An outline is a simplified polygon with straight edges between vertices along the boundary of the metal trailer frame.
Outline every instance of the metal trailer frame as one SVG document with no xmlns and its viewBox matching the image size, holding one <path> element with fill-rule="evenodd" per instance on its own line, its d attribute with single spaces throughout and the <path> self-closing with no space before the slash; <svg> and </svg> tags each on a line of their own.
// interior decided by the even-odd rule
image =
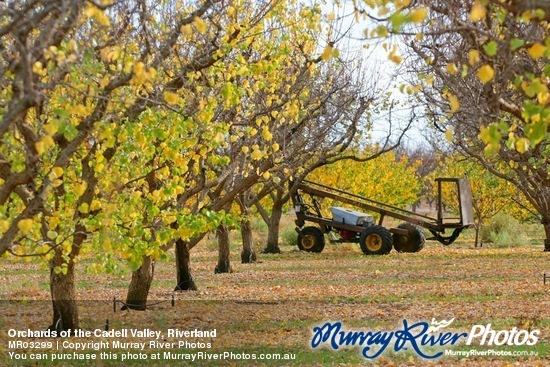
<svg viewBox="0 0 550 367">
<path fill-rule="evenodd" d="M 434 239 L 447 246 L 453 243 L 464 229 L 474 225 L 470 181 L 466 178 L 436 178 L 438 196 L 437 201 L 437 218 L 433 218 L 426 215 L 422 215 L 332 187 L 306 180 L 301 181 L 292 197 L 293 204 L 296 214 L 296 229 L 299 235 L 303 235 L 302 230 L 306 222 L 312 222 L 318 224 L 322 233 L 328 233 L 335 229 L 353 232 L 356 236 L 347 240 L 343 238 L 340 242 L 359 242 L 357 235 L 361 234 L 365 230 L 365 226 L 343 223 L 322 216 L 320 205 L 316 198 L 330 198 L 380 215 L 377 226 L 383 226 L 384 217 L 391 217 L 429 230 L 433 235 L 430 239 Z M 443 214 L 444 210 L 442 200 L 442 184 L 456 184 L 460 218 L 444 218 Z M 386 229 L 395 235 L 406 236 L 410 234 L 409 230 L 397 227 Z M 312 198 L 313 207 L 303 200 L 303 195 L 308 195 Z M 447 229 L 452 230 L 451 234 L 446 236 L 445 233 Z"/>
</svg>

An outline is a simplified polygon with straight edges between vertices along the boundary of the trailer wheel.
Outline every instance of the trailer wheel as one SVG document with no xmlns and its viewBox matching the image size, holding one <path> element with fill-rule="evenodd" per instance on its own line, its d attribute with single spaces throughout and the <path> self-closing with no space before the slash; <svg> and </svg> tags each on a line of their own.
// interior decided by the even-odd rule
<svg viewBox="0 0 550 367">
<path fill-rule="evenodd" d="M 325 240 L 324 236 L 322 232 L 318 227 L 309 226 L 302 229 L 300 234 L 298 236 L 298 245 L 299 249 L 304 251 L 320 253 L 324 248 L 325 244 Z"/>
<path fill-rule="evenodd" d="M 373 225 L 368 227 L 361 233 L 360 242 L 360 247 L 364 254 L 369 255 L 381 255 L 388 254 L 391 250 L 393 241 L 391 233 L 384 227 L 379 225 Z"/>
<path fill-rule="evenodd" d="M 393 240 L 394 248 L 399 252 L 417 252 L 421 250 L 424 246 L 425 242 L 425 238 L 424 234 L 421 229 L 417 226 L 413 224 L 407 222 L 399 224 L 397 228 L 404 229 L 408 230 L 408 235 L 393 234 Z"/>
</svg>

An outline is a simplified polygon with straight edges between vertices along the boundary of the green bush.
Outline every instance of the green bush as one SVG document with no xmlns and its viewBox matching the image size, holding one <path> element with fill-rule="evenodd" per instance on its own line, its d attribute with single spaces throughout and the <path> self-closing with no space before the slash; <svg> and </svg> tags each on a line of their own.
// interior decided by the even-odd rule
<svg viewBox="0 0 550 367">
<path fill-rule="evenodd" d="M 295 229 L 295 226 L 290 225 L 285 227 L 281 230 L 279 235 L 283 245 L 289 246 L 293 246 L 293 247 L 297 246 L 297 237 L 298 235 Z"/>
<path fill-rule="evenodd" d="M 485 243 L 492 243 L 497 246 L 507 247 L 526 244 L 528 241 L 523 224 L 516 219 L 509 215 L 504 213 L 499 213 L 489 220 L 480 230 L 480 234 L 481 240 Z"/>
<path fill-rule="evenodd" d="M 252 230 L 257 233 L 258 232 L 266 232 L 268 231 L 268 227 L 264 220 L 260 217 L 252 217 L 250 221 L 251 223 Z"/>
</svg>

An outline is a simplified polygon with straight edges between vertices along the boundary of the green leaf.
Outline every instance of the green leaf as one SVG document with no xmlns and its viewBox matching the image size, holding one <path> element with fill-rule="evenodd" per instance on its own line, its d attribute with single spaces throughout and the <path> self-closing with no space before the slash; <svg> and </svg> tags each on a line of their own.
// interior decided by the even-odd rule
<svg viewBox="0 0 550 367">
<path fill-rule="evenodd" d="M 47 232 L 47 236 L 50 240 L 54 240 L 58 235 L 59 234 L 55 231 L 51 230 Z"/>
<path fill-rule="evenodd" d="M 497 125 L 493 124 L 490 125 L 486 127 L 481 127 L 479 137 L 485 144 L 494 146 L 498 144 L 502 136 L 500 130 Z"/>
<path fill-rule="evenodd" d="M 532 146 L 539 144 L 544 138 L 546 134 L 547 128 L 547 122 L 543 121 L 538 122 L 525 125 L 525 135 L 529 140 Z"/>
<path fill-rule="evenodd" d="M 159 127 L 158 127 L 153 130 L 153 135 L 155 138 L 162 139 L 166 139 L 167 135 L 167 134 L 165 130 Z"/>
<path fill-rule="evenodd" d="M 59 129 L 62 130 L 64 137 L 68 140 L 72 140 L 77 136 L 79 131 L 75 127 L 71 125 L 66 124 L 64 125 L 65 129 Z"/>
<path fill-rule="evenodd" d="M 401 29 L 404 24 L 412 21 L 410 14 L 404 14 L 404 12 L 400 11 L 395 13 L 390 17 L 390 21 L 393 29 L 397 31 Z"/>
<path fill-rule="evenodd" d="M 483 46 L 483 48 L 485 52 L 488 56 L 492 56 L 496 55 L 498 49 L 498 45 L 497 42 L 493 41 L 491 41 L 489 42 Z"/>
<path fill-rule="evenodd" d="M 534 13 L 535 17 L 540 18 L 538 19 L 543 20 L 545 17 L 545 11 L 542 9 L 537 8 Z"/>
<path fill-rule="evenodd" d="M 384 37 L 388 36 L 389 33 L 387 28 L 381 25 L 379 25 L 376 29 L 376 33 L 378 37 Z"/>
<path fill-rule="evenodd" d="M 545 91 L 546 87 L 541 81 L 537 79 L 528 85 L 528 87 L 524 90 L 527 96 L 531 98 L 535 97 L 538 93 Z"/>
<path fill-rule="evenodd" d="M 510 41 L 510 45 L 513 52 L 514 51 L 524 46 L 525 45 L 525 41 L 521 39 L 515 38 L 514 38 Z"/>
<path fill-rule="evenodd" d="M 221 94 L 224 98 L 229 99 L 233 94 L 233 90 L 232 85 L 229 81 L 228 83 L 227 81 L 221 90 Z"/>
</svg>

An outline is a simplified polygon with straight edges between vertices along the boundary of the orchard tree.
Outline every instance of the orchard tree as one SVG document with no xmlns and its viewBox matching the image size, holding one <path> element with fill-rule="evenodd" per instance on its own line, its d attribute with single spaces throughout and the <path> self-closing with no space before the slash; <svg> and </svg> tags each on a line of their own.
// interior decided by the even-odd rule
<svg viewBox="0 0 550 367">
<path fill-rule="evenodd" d="M 379 144 L 367 154 L 359 152 L 353 148 L 354 143 L 350 140 L 344 145 L 338 144 L 336 149 L 321 151 L 314 154 L 300 166 L 290 166 L 285 170 L 284 175 L 274 177 L 275 181 L 266 183 L 258 193 L 254 193 L 248 196 L 262 218 L 268 226 L 267 246 L 264 252 L 271 253 L 281 252 L 278 246 L 279 234 L 279 226 L 284 207 L 288 202 L 300 183 L 307 177 L 320 180 L 319 182 L 337 187 L 339 183 L 332 180 L 324 181 L 325 177 L 317 177 L 314 172 L 327 172 L 336 167 L 335 171 L 343 169 L 347 162 L 352 161 L 358 168 L 362 165 L 377 164 L 372 162 L 384 161 L 381 156 L 393 150 L 400 145 L 401 139 L 410 127 L 410 123 L 400 131 L 397 136 L 388 135 L 385 139 L 383 144 Z M 360 140 L 356 135 L 354 141 Z M 395 141 L 389 140 L 394 137 Z M 363 126 L 368 128 L 369 124 Z"/>
<path fill-rule="evenodd" d="M 226 186 L 222 191 L 231 192 L 230 187 L 237 185 L 252 172 L 261 173 L 261 177 L 251 190 L 239 196 L 239 204 L 245 211 L 256 203 L 268 224 L 269 229 L 267 251 L 278 252 L 278 229 L 283 206 L 289 199 L 287 179 L 303 177 L 316 165 L 324 164 L 331 157 L 342 154 L 354 140 L 360 138 L 361 132 L 368 131 L 370 122 L 365 118 L 366 112 L 371 108 L 375 89 L 371 84 L 364 84 L 364 71 L 357 59 L 349 60 L 330 52 L 334 43 L 330 42 L 322 53 L 317 53 L 317 43 L 322 34 L 318 31 L 320 14 L 319 9 L 308 10 L 304 9 L 298 13 L 302 22 L 309 18 L 311 23 L 308 27 L 300 29 L 290 28 L 286 31 L 291 44 L 274 39 L 277 49 L 286 50 L 278 62 L 289 77 L 285 78 L 271 70 L 270 79 L 275 87 L 270 90 L 259 90 L 242 97 L 247 107 L 239 106 L 234 116 L 229 145 L 225 150 L 232 162 L 231 167 L 233 173 L 230 180 L 225 181 Z M 269 213 L 258 202 L 268 194 L 276 198 Z M 273 161 L 269 169 L 262 171 L 253 162 L 263 157 Z M 239 85 L 254 83 L 245 75 L 241 75 L 235 80 Z M 251 238 L 245 238 L 242 243 L 251 243 Z M 245 226 L 244 235 L 250 235 Z M 254 256 L 247 252 L 244 257 Z"/>
<path fill-rule="evenodd" d="M 53 327 L 78 329 L 78 315 L 75 301 L 74 274 L 75 259 L 81 254 L 88 231 L 84 223 L 95 195 L 97 158 L 107 161 L 113 157 L 112 152 L 100 152 L 92 134 L 98 126 L 109 121 L 109 103 L 112 99 L 118 106 L 123 105 L 121 90 L 129 85 L 133 75 L 132 64 L 108 78 L 109 71 L 101 56 L 102 44 L 92 42 L 107 36 L 109 20 L 99 8 L 85 1 L 31 1 L 19 2 L 7 1 L 0 6 L 2 49 L 0 55 L 1 74 L 0 117 L 0 160 L 2 168 L 0 194 L 0 211 L 1 223 L 0 254 L 8 253 L 18 256 L 39 256 L 50 265 L 50 285 L 53 304 Z M 120 31 L 111 34 L 111 42 L 126 42 L 132 32 L 127 22 L 121 24 Z M 135 57 L 130 51 L 126 57 Z M 128 11 L 136 10 L 134 5 Z"/>
<path fill-rule="evenodd" d="M 240 231 L 242 240 L 241 263 L 245 264 L 257 262 L 257 256 L 256 252 L 254 248 L 254 242 L 252 226 L 250 218 L 250 213 L 249 208 L 244 205 L 246 194 L 246 192 L 242 192 L 236 200 L 239 207 L 242 217 L 240 225 Z"/>
<path fill-rule="evenodd" d="M 407 156 L 397 158 L 395 152 L 390 151 L 376 158 L 364 161 L 348 160 L 341 160 L 314 170 L 306 179 L 317 182 L 356 194 L 386 204 L 403 208 L 417 201 L 422 185 L 414 166 L 410 165 Z M 371 157 L 371 152 L 367 150 L 356 155 Z"/>
<path fill-rule="evenodd" d="M 412 211 L 416 212 L 422 201 L 426 201 L 429 206 L 433 205 L 435 198 L 433 188 L 434 183 L 429 177 L 436 168 L 438 168 L 439 162 L 437 155 L 437 150 L 433 147 L 428 147 L 421 145 L 413 147 L 402 146 L 396 150 L 397 160 L 404 156 L 406 157 L 410 166 L 414 167 L 418 178 L 422 183 L 422 187 L 419 194 L 419 200 L 412 204 Z"/>
<path fill-rule="evenodd" d="M 241 188 L 236 187 L 219 201 L 208 199 L 209 190 L 219 187 L 229 175 L 229 168 L 218 177 L 219 167 L 229 165 L 227 157 L 215 153 L 225 145 L 231 123 L 226 103 L 237 105 L 241 91 L 232 84 L 239 66 L 248 66 L 247 51 L 253 48 L 255 36 L 262 31 L 268 13 L 278 11 L 280 17 L 285 11 L 284 2 L 267 2 L 256 8 L 243 3 L 206 2 L 202 3 L 127 1 L 99 4 L 83 1 L 47 1 L 5 2 L 0 7 L 2 48 L 0 54 L 2 90 L 0 94 L 0 169 L 0 253 L 24 257 L 36 257 L 49 263 L 54 328 L 78 329 L 78 314 L 75 299 L 75 265 L 79 257 L 92 250 L 98 254 L 91 270 L 117 271 L 116 257 L 124 258 L 134 271 L 127 301 L 143 307 L 152 277 L 152 266 L 175 241 L 181 245 L 230 220 L 222 210 Z M 258 73 L 257 89 L 272 88 L 261 75 L 277 61 L 258 60 L 251 72 Z M 261 174 L 256 172 L 242 187 L 250 187 Z M 215 65 L 227 59 L 234 64 L 215 69 Z"/>
<path fill-rule="evenodd" d="M 2 152 L 1 203 L 2 226 L 1 251 L 18 256 L 37 256 L 49 263 L 54 322 L 52 326 L 67 329 L 78 329 L 78 315 L 75 301 L 74 276 L 76 259 L 87 251 L 86 240 L 94 232 L 93 240 L 111 255 L 115 251 L 135 264 L 143 253 L 159 257 L 158 246 L 129 245 L 127 240 L 163 238 L 162 234 L 153 234 L 154 227 L 149 227 L 149 232 L 125 226 L 139 221 L 141 214 L 130 209 L 124 218 L 116 217 L 117 201 L 122 198 L 138 203 L 141 192 L 135 191 L 127 196 L 118 194 L 139 180 L 123 174 L 132 166 L 134 173 L 141 175 L 143 192 L 158 197 L 158 183 L 155 174 L 165 174 L 165 167 L 154 167 L 148 173 L 141 169 L 139 158 L 149 159 L 147 166 L 153 166 L 153 153 L 167 151 L 160 141 L 154 141 L 170 131 L 154 125 L 154 117 L 162 117 L 162 111 L 139 116 L 147 107 L 172 105 L 173 97 L 168 88 L 176 88 L 181 78 L 163 69 L 172 48 L 176 47 L 180 34 L 201 33 L 206 23 L 200 18 L 214 3 L 197 4 L 194 10 L 179 11 L 177 27 L 168 31 L 149 26 L 155 9 L 148 9 L 146 2 L 125 1 L 100 6 L 84 1 L 31 1 L 19 3 L 9 2 L 1 8 L 3 45 L 2 54 L 2 117 L 1 126 Z M 192 71 L 207 66 L 214 57 L 211 49 L 198 47 L 192 50 L 184 62 Z M 149 206 L 145 215 L 158 225 L 160 209 Z M 116 237 L 119 228 L 124 228 L 129 236 Z M 150 138 L 146 155 L 137 155 Z M 148 40 L 157 31 L 155 48 Z M 114 175 L 108 168 L 113 166 L 119 168 Z M 111 240 L 124 239 L 114 247 Z M 101 231 L 102 226 L 114 231 Z M 94 264 L 96 269 L 104 264 Z M 226 45 L 233 39 L 228 37 Z"/>
<path fill-rule="evenodd" d="M 237 197 L 260 181 L 269 180 L 274 172 L 285 171 L 286 165 L 297 167 L 315 151 L 303 147 L 328 146 L 345 148 L 354 137 L 368 102 L 357 86 L 341 70 L 350 71 L 337 63 L 328 64 L 331 55 L 324 51 L 320 55 L 317 49 L 319 33 L 319 7 L 299 7 L 290 3 L 281 3 L 262 18 L 267 20 L 251 27 L 252 38 L 243 38 L 245 44 L 233 48 L 222 61 L 214 63 L 199 73 L 198 86 L 192 90 L 193 101 L 208 101 L 202 105 L 211 108 L 208 115 L 199 108 L 198 118 L 207 117 L 219 127 L 212 135 L 205 137 L 205 141 L 218 143 L 213 149 L 193 154 L 193 158 L 204 157 L 204 163 L 193 178 L 193 184 L 175 200 L 176 206 L 187 209 L 190 214 L 218 213 L 229 206 Z M 184 232 L 184 237 L 177 232 L 185 229 L 179 221 L 173 225 L 173 236 L 166 236 L 170 241 L 175 240 L 178 278 L 176 290 L 196 289 L 190 270 L 190 250 L 197 244 L 207 231 Z M 189 103 L 189 92 L 182 90 L 170 97 Z M 339 116 L 344 122 L 336 124 L 333 116 Z M 171 180 L 163 176 L 162 181 L 165 185 Z M 196 141 L 192 148 L 197 150 Z"/>
<path fill-rule="evenodd" d="M 260 180 L 268 179 L 277 167 L 301 158 L 297 151 L 304 145 L 294 143 L 298 138 L 303 139 L 306 131 L 313 131 L 320 136 L 339 139 L 334 124 L 319 124 L 329 100 L 339 92 L 348 96 L 346 80 L 340 81 L 332 74 L 320 74 L 316 66 L 327 58 L 315 55 L 318 32 L 319 9 L 279 2 L 277 7 L 266 8 L 262 23 L 251 21 L 259 18 L 245 19 L 254 37 L 243 37 L 220 59 L 196 73 L 188 73 L 190 80 L 182 85 L 182 89 L 164 94 L 165 101 L 175 110 L 160 118 L 186 119 L 184 125 L 196 133 L 191 138 L 173 133 L 164 138 L 156 118 L 153 133 L 161 134 L 161 148 L 169 152 L 156 161 L 144 158 L 144 162 L 153 162 L 146 173 L 154 171 L 159 186 L 152 192 L 163 205 L 155 204 L 162 209 L 161 227 L 155 232 L 165 234 L 158 242 L 159 249 L 164 250 L 175 240 L 178 278 L 176 290 L 196 289 L 189 267 L 190 251 L 210 228 L 204 226 L 190 227 L 186 214 L 194 218 L 206 213 L 210 219 L 217 217 L 220 236 L 229 219 L 224 213 L 241 192 L 248 190 Z M 152 276 L 139 276 L 131 285 L 127 300 L 143 306 Z M 179 139 L 188 142 L 188 152 L 182 158 L 186 165 L 178 172 L 172 170 L 171 157 Z M 221 241 L 225 249 L 221 257 L 224 266 L 218 266 L 218 272 L 229 270 L 227 241 Z M 121 219 L 127 214 L 122 201 L 119 206 Z M 127 181 L 139 186 L 144 176 Z M 348 103 L 357 103 L 358 96 L 355 90 Z M 151 108 L 141 114 L 142 118 L 157 109 Z M 144 274 L 150 274 L 152 269 L 137 269 Z M 217 223 L 211 220 L 198 222 L 204 224 Z M 178 195 L 178 186 L 187 188 Z M 190 162 L 195 164 L 194 171 L 188 167 Z M 243 9 L 232 14 L 245 14 Z M 281 29 L 285 29 L 285 37 L 281 37 Z M 175 184 L 172 191 L 165 191 Z"/>
<path fill-rule="evenodd" d="M 232 221 L 225 210 L 242 188 L 253 184 L 260 175 L 255 175 L 228 190 L 227 182 L 236 169 L 241 169 L 240 160 L 226 153 L 231 137 L 230 130 L 245 93 L 253 92 L 247 86 L 239 85 L 241 78 L 248 78 L 249 87 L 261 90 L 270 87 L 265 83 L 263 70 L 257 65 L 264 60 L 252 60 L 265 51 L 263 57 L 277 59 L 262 34 L 270 34 L 271 28 L 266 26 L 265 19 L 284 12 L 284 2 L 273 2 L 254 9 L 247 9 L 245 3 L 211 8 L 203 16 L 204 20 L 194 19 L 191 30 L 179 24 L 179 13 L 163 11 L 156 28 L 171 24 L 181 38 L 167 55 L 171 68 L 166 70 L 173 76 L 164 84 L 163 106 L 148 105 L 155 95 L 155 88 L 146 91 L 140 99 L 147 108 L 137 117 L 146 124 L 132 134 L 141 143 L 136 152 L 135 139 L 128 141 L 127 149 L 139 155 L 141 171 L 126 165 L 127 157 L 120 154 L 127 184 L 119 191 L 124 194 L 116 207 L 116 215 L 121 221 L 128 220 L 128 211 L 135 210 L 135 218 L 127 225 L 119 227 L 118 240 L 126 241 L 135 270 L 127 297 L 127 303 L 144 307 L 152 279 L 153 269 L 149 264 L 163 256 L 175 243 L 178 274 L 177 289 L 194 289 L 195 285 L 188 271 L 190 258 L 188 242 L 196 244 L 205 233 L 220 226 L 231 225 Z M 119 165 L 112 165 L 113 174 L 121 171 Z M 112 230 L 107 226 L 103 230 L 112 235 Z M 223 32 L 220 27 L 227 24 Z"/>
<path fill-rule="evenodd" d="M 303 122 L 302 129 L 294 131 L 290 139 L 279 134 L 276 138 L 282 146 L 280 162 L 256 187 L 244 196 L 244 206 L 254 206 L 268 227 L 267 243 L 264 252 L 271 253 L 281 252 L 278 245 L 279 226 L 284 206 L 288 202 L 297 182 L 301 181 L 311 170 L 327 163 L 346 152 L 349 146 L 361 136 L 360 132 L 369 131 L 371 122 L 366 118 L 375 98 L 376 88 L 371 85 L 364 85 L 358 75 L 361 75 L 354 61 L 348 62 L 341 59 L 332 62 L 327 62 L 319 67 L 319 71 L 308 83 L 308 87 L 311 91 L 307 99 L 303 100 L 299 108 L 303 111 L 310 111 Z M 289 181 L 295 183 L 289 186 Z"/>
<path fill-rule="evenodd" d="M 549 142 L 548 127 L 550 116 L 548 83 L 550 76 L 548 57 L 550 53 L 546 5 L 541 2 L 449 1 L 416 3 L 408 12 L 423 11 L 427 17 L 414 27 L 394 27 L 396 32 L 408 35 L 404 40 L 412 54 L 405 64 L 410 72 L 419 78 L 412 85 L 426 109 L 426 116 L 459 150 L 477 161 L 493 174 L 508 181 L 518 188 L 540 216 L 546 232 L 545 251 L 550 251 L 550 187 L 548 173 Z"/>
</svg>

